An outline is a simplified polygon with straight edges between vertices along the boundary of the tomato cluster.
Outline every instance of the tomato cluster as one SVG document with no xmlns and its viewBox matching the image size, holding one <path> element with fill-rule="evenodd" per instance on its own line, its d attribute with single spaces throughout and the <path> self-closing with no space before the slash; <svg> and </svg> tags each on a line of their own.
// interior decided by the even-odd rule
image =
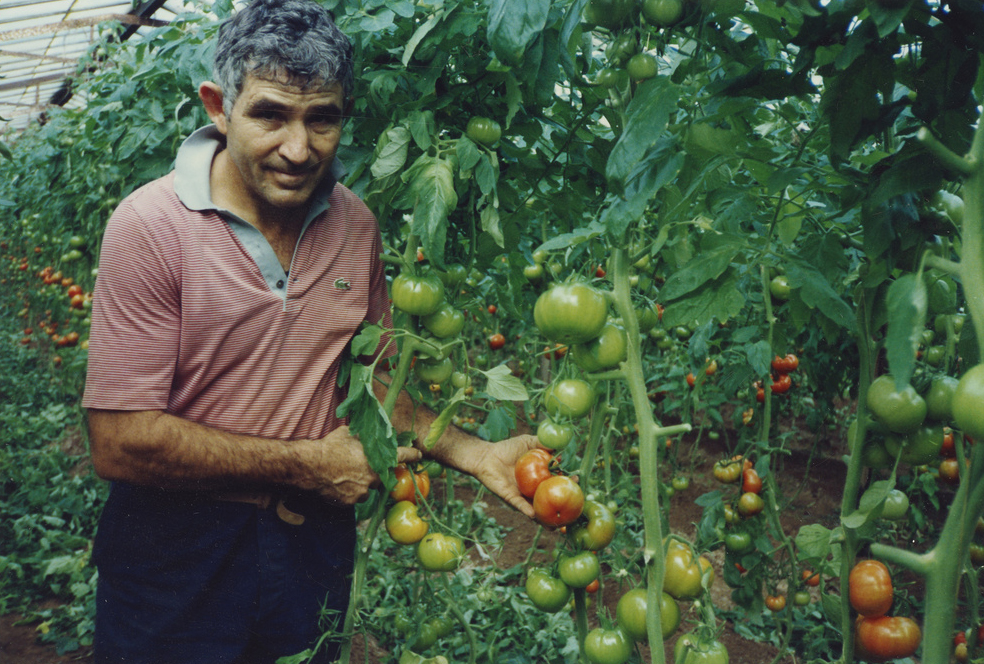
<svg viewBox="0 0 984 664">
<path fill-rule="evenodd" d="M 858 614 L 855 626 L 855 639 L 860 656 L 873 661 L 883 661 L 912 656 L 921 641 L 921 629 L 910 617 L 887 616 L 894 599 L 894 592 L 890 572 L 884 564 L 876 560 L 868 559 L 857 562 L 850 572 L 848 580 L 850 605 Z"/>
<path fill-rule="evenodd" d="M 553 455 L 547 449 L 537 448 L 523 455 L 515 464 L 515 473 L 517 484 L 522 495 L 531 499 L 537 520 L 544 525 L 554 527 L 562 527 L 573 523 L 580 517 L 585 504 L 584 494 L 577 482 L 566 475 L 554 474 L 555 463 Z"/>
</svg>

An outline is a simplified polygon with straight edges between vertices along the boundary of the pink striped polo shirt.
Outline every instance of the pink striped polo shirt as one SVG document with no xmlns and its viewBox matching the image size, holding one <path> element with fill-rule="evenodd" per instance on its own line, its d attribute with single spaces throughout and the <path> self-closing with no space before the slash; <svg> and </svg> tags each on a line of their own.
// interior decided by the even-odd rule
<svg viewBox="0 0 984 664">
<path fill-rule="evenodd" d="M 216 211 L 208 189 L 208 170 L 219 141 L 208 127 L 192 136 L 179 151 L 174 172 L 131 193 L 112 215 L 104 235 L 94 296 L 84 407 L 115 410 L 162 409 L 171 414 L 233 432 L 282 439 L 319 438 L 340 424 L 334 413 L 342 395 L 335 382 L 346 345 L 364 319 L 391 326 L 379 230 L 374 216 L 356 195 L 333 180 L 327 183 L 297 244 L 288 277 L 260 232 L 231 213 Z"/>
</svg>

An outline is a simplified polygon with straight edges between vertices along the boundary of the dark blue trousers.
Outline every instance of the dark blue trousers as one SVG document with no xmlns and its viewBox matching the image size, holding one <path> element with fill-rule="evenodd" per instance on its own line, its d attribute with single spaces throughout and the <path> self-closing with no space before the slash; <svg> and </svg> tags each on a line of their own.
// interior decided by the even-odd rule
<svg viewBox="0 0 984 664">
<path fill-rule="evenodd" d="M 220 501 L 194 494 L 159 490 L 115 483 L 101 517 L 94 545 L 94 560 L 99 572 L 94 650 L 96 664 L 213 664 L 272 663 L 279 657 L 313 648 L 323 633 L 334 626 L 340 628 L 348 600 L 355 542 L 355 523 L 353 509 L 331 507 L 314 497 L 294 497 L 288 506 L 306 517 L 301 526 L 282 522 L 273 507 L 263 509 L 251 504 Z M 317 661 L 329 662 L 337 657 L 338 642 L 326 642 Z"/>
</svg>

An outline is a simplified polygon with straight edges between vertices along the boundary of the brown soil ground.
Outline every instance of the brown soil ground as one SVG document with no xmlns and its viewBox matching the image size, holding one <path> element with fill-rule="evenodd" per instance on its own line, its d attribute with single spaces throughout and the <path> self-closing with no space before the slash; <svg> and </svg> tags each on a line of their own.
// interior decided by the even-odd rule
<svg viewBox="0 0 984 664">
<path fill-rule="evenodd" d="M 842 432 L 827 432 L 817 446 L 821 453 L 812 458 L 810 453 L 814 446 L 814 437 L 807 433 L 801 422 L 785 424 L 784 429 L 794 426 L 803 435 L 798 435 L 778 477 L 784 494 L 793 504 L 783 511 L 782 521 L 788 535 L 793 536 L 803 524 L 818 523 L 830 527 L 836 525 L 840 507 L 845 467 L 840 460 L 844 451 L 839 441 L 844 439 Z M 674 532 L 692 539 L 703 509 L 693 502 L 697 497 L 720 486 L 714 482 L 711 471 L 713 462 L 725 453 L 725 435 L 720 440 L 702 442 L 693 457 L 694 469 L 690 488 L 673 497 L 669 528 Z M 47 664 L 92 663 L 91 652 L 78 652 L 59 656 L 51 647 L 38 643 L 36 625 L 21 623 L 18 615 L 0 616 L 0 664 Z M 509 531 L 498 562 L 500 568 L 506 569 L 523 561 L 535 537 L 537 525 L 496 500 L 490 500 L 487 512 Z M 731 664 L 770 664 L 777 654 L 776 648 L 767 644 L 750 641 L 735 633 L 732 625 L 726 624 L 720 639 L 728 648 Z M 712 592 L 714 604 L 720 609 L 731 609 L 730 589 L 722 580 L 723 551 L 719 550 L 707 555 L 716 569 L 716 580 Z M 392 661 L 388 653 L 370 640 L 368 651 L 361 637 L 357 637 L 352 661 L 382 664 Z M 607 584 L 602 600 L 613 615 L 618 594 L 614 584 Z M 455 497 L 467 499 L 467 487 L 458 483 Z M 672 647 L 675 637 L 667 641 L 667 661 L 672 663 Z M 794 664 L 794 656 L 786 655 L 778 664 Z M 542 549 L 551 545 L 541 537 L 539 545 Z M 440 491 L 440 482 L 435 482 L 434 491 Z"/>
</svg>

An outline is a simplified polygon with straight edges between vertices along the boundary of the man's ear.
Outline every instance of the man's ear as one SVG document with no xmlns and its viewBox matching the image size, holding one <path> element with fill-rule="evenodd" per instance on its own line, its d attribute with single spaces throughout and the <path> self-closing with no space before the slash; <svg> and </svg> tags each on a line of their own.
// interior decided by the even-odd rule
<svg viewBox="0 0 984 664">
<path fill-rule="evenodd" d="M 204 81 L 199 88 L 199 96 L 208 115 L 217 128 L 222 134 L 226 134 L 227 128 L 227 117 L 224 111 L 223 106 L 224 97 L 221 88 L 216 84 L 210 81 Z"/>
</svg>

